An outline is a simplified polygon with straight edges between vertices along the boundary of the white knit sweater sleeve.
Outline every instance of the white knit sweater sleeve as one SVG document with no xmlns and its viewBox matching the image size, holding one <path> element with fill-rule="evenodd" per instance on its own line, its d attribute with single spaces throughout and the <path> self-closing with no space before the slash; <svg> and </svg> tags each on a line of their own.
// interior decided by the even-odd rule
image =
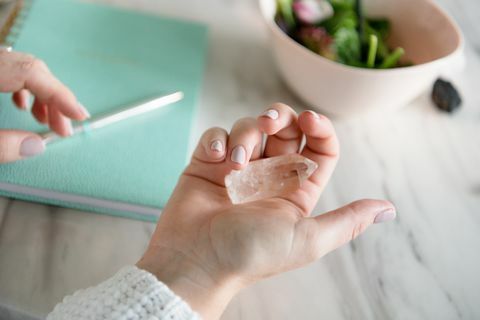
<svg viewBox="0 0 480 320">
<path fill-rule="evenodd" d="M 72 296 L 68 296 L 47 316 L 47 320 L 68 319 L 123 319 L 174 320 L 201 319 L 198 315 L 179 297 L 153 275 L 134 266 L 128 266 L 120 270 L 116 275 L 94 287 L 77 291 Z"/>
</svg>

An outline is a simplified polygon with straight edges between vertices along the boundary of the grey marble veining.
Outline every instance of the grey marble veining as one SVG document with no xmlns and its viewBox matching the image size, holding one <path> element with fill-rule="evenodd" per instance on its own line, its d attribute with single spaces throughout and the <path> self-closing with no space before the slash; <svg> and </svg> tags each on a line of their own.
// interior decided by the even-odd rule
<svg viewBox="0 0 480 320">
<path fill-rule="evenodd" d="M 480 95 L 477 88 L 480 78 L 480 21 L 480 2 L 473 0 L 438 0 L 440 4 L 452 14 L 462 28 L 466 37 L 466 70 L 449 76 L 461 90 L 465 102 L 461 111 L 452 117 L 435 111 L 426 93 L 397 113 L 379 118 L 364 118 L 334 121 L 342 146 L 342 155 L 331 182 L 319 202 L 315 212 L 323 212 L 360 198 L 389 198 L 399 208 L 396 222 L 372 227 L 365 235 L 308 267 L 269 279 L 241 292 L 230 305 L 223 316 L 225 320 L 254 319 L 476 319 L 480 318 L 480 195 Z M 123 265 L 134 263 L 141 255 L 154 228 L 153 224 L 0 198 L 0 303 L 40 316 L 46 315 L 63 296 L 77 289 L 95 284 L 111 275 Z M 279 78 L 269 51 L 267 33 L 254 0 L 244 1 L 230 1 L 104 0 L 99 2 L 205 22 L 210 26 L 209 53 L 202 97 L 192 140 L 192 145 L 204 130 L 213 125 L 229 128 L 238 117 L 258 115 L 270 102 L 283 101 L 301 110 L 305 108 L 287 89 Z"/>
</svg>

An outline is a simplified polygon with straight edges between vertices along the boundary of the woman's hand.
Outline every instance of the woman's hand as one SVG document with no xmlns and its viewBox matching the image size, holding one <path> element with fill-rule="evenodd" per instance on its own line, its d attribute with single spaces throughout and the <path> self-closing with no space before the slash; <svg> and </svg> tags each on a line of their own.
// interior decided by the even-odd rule
<svg viewBox="0 0 480 320">
<path fill-rule="evenodd" d="M 15 105 L 20 109 L 25 110 L 29 109 L 30 92 L 35 97 L 31 111 L 37 121 L 44 124 L 48 124 L 50 128 L 60 135 L 67 136 L 72 133 L 71 119 L 78 120 L 83 120 L 89 117 L 87 110 L 78 102 L 72 92 L 56 78 L 52 75 L 44 63 L 30 55 L 17 52 L 9 52 L 5 50 L 0 50 L 0 92 L 12 92 Z M 9 162 L 36 155 L 43 152 L 45 148 L 44 144 L 39 135 L 31 132 L 11 129 L 13 130 L 0 130 L 0 163 Z"/>
<path fill-rule="evenodd" d="M 258 280 L 308 264 L 358 236 L 372 223 L 390 220 L 395 217 L 395 210 L 392 204 L 386 201 L 368 200 L 357 201 L 342 208 L 314 217 L 310 214 L 335 167 L 339 154 L 338 142 L 331 122 L 325 117 L 312 112 L 304 112 L 298 116 L 291 108 L 283 104 L 275 104 L 256 120 L 251 118 L 239 120 L 229 133 L 222 129 L 213 128 L 205 132 L 194 154 L 190 164 L 182 175 L 172 196 L 162 214 L 148 249 L 138 265 L 154 274 L 185 300 L 206 319 L 214 319 L 219 317 L 230 300 L 240 289 Z M 318 163 L 318 168 L 299 190 L 287 196 L 235 205 L 230 202 L 224 184 L 224 177 L 233 169 L 243 169 L 251 160 L 298 152 L 304 134 L 306 138 L 306 145 L 300 153 Z M 268 135 L 263 156 L 262 152 L 262 131 Z"/>
</svg>

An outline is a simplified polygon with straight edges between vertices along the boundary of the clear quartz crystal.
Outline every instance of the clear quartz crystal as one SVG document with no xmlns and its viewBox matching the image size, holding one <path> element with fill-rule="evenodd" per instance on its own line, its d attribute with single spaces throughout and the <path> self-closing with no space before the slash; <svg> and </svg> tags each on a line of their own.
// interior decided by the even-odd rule
<svg viewBox="0 0 480 320">
<path fill-rule="evenodd" d="M 317 163 L 309 159 L 298 154 L 290 154 L 286 155 L 263 159 L 250 162 L 247 167 L 239 171 L 234 170 L 224 178 L 228 194 L 233 204 L 236 204 L 279 196 L 285 195 L 297 190 L 302 184 L 318 167 Z"/>
</svg>

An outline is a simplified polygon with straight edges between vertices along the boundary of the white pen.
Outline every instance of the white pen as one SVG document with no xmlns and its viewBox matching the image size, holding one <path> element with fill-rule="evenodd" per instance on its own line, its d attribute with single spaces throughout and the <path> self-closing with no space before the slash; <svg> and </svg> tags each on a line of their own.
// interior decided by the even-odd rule
<svg viewBox="0 0 480 320">
<path fill-rule="evenodd" d="M 179 101 L 183 99 L 183 92 L 179 91 L 151 99 L 145 100 L 118 110 L 91 118 L 73 127 L 73 132 L 72 136 L 83 132 L 87 132 L 107 126 L 123 120 L 155 110 L 165 106 Z M 51 143 L 69 137 L 62 137 L 51 131 L 41 134 L 40 134 L 46 146 Z"/>
</svg>

